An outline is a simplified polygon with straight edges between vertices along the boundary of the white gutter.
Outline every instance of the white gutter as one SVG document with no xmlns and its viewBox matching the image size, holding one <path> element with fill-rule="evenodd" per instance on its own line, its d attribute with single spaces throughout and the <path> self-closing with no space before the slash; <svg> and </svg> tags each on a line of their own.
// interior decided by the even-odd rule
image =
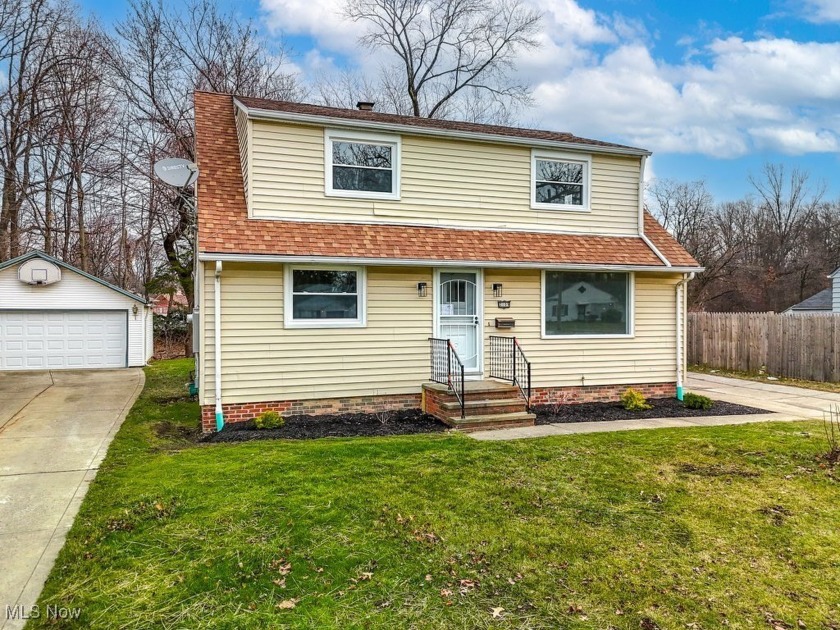
<svg viewBox="0 0 840 630">
<path fill-rule="evenodd" d="M 640 233 L 640 237 L 642 240 L 654 253 L 663 263 L 667 267 L 669 271 L 673 271 L 672 265 L 668 259 L 661 252 L 649 239 L 644 233 Z"/>
<path fill-rule="evenodd" d="M 215 380 L 215 410 L 216 428 L 219 432 L 224 426 L 224 420 L 222 407 L 221 336 L 221 286 L 222 260 L 216 260 L 214 284 L 214 358 Z"/>
<path fill-rule="evenodd" d="M 602 146 L 595 144 L 568 142 L 482 132 L 460 131 L 430 127 L 424 127 L 408 124 L 384 122 L 324 115 L 309 114 L 254 108 L 250 108 L 234 97 L 234 104 L 246 113 L 250 119 L 289 122 L 331 127 L 356 128 L 419 136 L 427 136 L 464 139 L 484 142 L 543 148 L 559 148 L 598 154 L 643 156 L 650 155 L 649 151 L 632 147 L 612 146 Z"/>
<path fill-rule="evenodd" d="M 676 284 L 675 292 L 676 302 L 676 396 L 678 400 L 683 400 L 684 360 L 683 358 L 685 345 L 683 338 L 683 310 L 687 284 L 696 275 L 693 272 L 685 274 L 682 280 Z"/>
<path fill-rule="evenodd" d="M 199 253 L 199 261 L 251 262 L 266 263 L 319 264 L 383 266 L 399 266 L 472 267 L 517 269 L 612 271 L 628 271 L 678 273 L 703 272 L 703 267 L 684 267 L 649 265 L 618 265 L 565 263 L 523 262 L 468 260 L 406 259 L 360 257 L 302 256 L 261 254 L 243 254 Z"/>
</svg>

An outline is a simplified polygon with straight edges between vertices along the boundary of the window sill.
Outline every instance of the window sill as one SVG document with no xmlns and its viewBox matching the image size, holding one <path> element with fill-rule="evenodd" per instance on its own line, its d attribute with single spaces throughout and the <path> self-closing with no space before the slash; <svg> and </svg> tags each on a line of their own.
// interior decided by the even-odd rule
<svg viewBox="0 0 840 630">
<path fill-rule="evenodd" d="M 549 335 L 544 333 L 540 335 L 542 340 L 563 340 L 568 339 L 572 340 L 583 339 L 634 339 L 636 334 L 581 334 L 559 335 Z"/>
<path fill-rule="evenodd" d="M 531 209 L 540 210 L 559 211 L 566 212 L 587 213 L 591 213 L 591 207 L 581 206 L 575 206 L 556 204 L 541 204 L 532 202 L 530 206 Z"/>
<path fill-rule="evenodd" d="M 400 201 L 400 193 L 379 193 L 359 191 L 327 190 L 325 192 L 325 196 L 337 198 L 359 199 L 380 200 L 385 200 Z"/>
<path fill-rule="evenodd" d="M 362 328 L 366 328 L 366 322 L 362 321 L 351 321 L 347 322 L 341 321 L 326 321 L 286 321 L 283 328 L 290 329 L 339 329 Z"/>
</svg>

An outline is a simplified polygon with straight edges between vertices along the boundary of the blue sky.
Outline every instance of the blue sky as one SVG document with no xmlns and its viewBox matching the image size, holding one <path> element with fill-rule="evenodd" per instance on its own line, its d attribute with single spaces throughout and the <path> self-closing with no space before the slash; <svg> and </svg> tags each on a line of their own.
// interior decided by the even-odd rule
<svg viewBox="0 0 840 630">
<path fill-rule="evenodd" d="M 520 116 L 529 125 L 645 147 L 653 151 L 648 178 L 704 179 L 718 201 L 737 199 L 752 191 L 747 177 L 760 174 L 764 162 L 782 163 L 789 169 L 796 167 L 809 171 L 814 186 L 825 185 L 827 199 L 840 199 L 840 0 L 793 0 L 762 2 L 723 0 L 680 2 L 629 0 L 524 0 L 543 13 L 542 48 L 521 58 L 517 71 L 533 88 L 536 105 Z M 361 26 L 345 23 L 338 14 L 344 0 L 226 0 L 221 3 L 257 20 L 270 36 L 283 37 L 293 51 L 293 62 L 304 78 L 348 67 L 373 75 L 387 59 L 358 49 L 356 42 Z M 81 0 L 82 7 L 108 25 L 124 16 L 127 3 L 103 0 Z"/>
</svg>

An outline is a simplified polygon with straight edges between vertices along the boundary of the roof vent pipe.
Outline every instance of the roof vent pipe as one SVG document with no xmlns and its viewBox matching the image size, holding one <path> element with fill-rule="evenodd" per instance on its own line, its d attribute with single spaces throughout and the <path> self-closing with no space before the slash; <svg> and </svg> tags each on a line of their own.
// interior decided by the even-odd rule
<svg viewBox="0 0 840 630">
<path fill-rule="evenodd" d="M 358 101 L 356 105 L 357 109 L 361 111 L 373 111 L 374 109 L 375 103 L 370 101 Z"/>
</svg>

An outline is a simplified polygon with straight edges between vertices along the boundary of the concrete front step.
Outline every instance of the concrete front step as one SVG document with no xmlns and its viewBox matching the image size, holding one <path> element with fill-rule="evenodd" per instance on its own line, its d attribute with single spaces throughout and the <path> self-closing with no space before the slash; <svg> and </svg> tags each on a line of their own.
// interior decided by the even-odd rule
<svg viewBox="0 0 840 630">
<path fill-rule="evenodd" d="M 504 393 L 519 389 L 516 386 L 508 382 L 493 380 L 466 380 L 464 384 L 468 394 L 483 395 L 491 396 L 494 393 Z M 440 392 L 446 392 L 448 389 L 446 385 L 435 382 L 425 382 L 422 386 L 428 389 Z"/>
<path fill-rule="evenodd" d="M 527 411 L 525 401 L 521 396 L 516 398 L 482 399 L 473 400 L 467 399 L 464 405 L 466 416 L 472 416 L 495 415 L 501 414 L 521 412 Z M 454 416 L 459 414 L 460 410 L 460 404 L 456 400 L 449 402 L 443 402 L 440 406 L 444 411 L 449 412 Z"/>
<path fill-rule="evenodd" d="M 502 428 L 527 427 L 534 426 L 536 417 L 535 414 L 524 412 L 517 412 L 513 413 L 504 413 L 484 415 L 475 415 L 462 418 L 458 415 L 439 418 L 447 425 L 460 431 L 466 432 Z"/>
<path fill-rule="evenodd" d="M 523 400 L 520 395 L 520 390 L 516 387 L 507 387 L 503 389 L 497 389 L 477 391 L 473 391 L 468 388 L 465 392 L 465 398 L 467 401 L 474 400 L 492 400 L 515 399 Z M 444 389 L 435 393 L 442 402 L 453 402 L 457 403 L 457 397 L 452 393 Z"/>
<path fill-rule="evenodd" d="M 503 382 L 491 380 L 465 382 L 465 399 L 464 408 L 465 418 L 461 418 L 461 406 L 456 396 L 444 385 L 436 383 L 424 383 L 423 388 L 423 409 L 436 417 L 449 426 L 466 432 L 498 428 L 527 427 L 534 425 L 535 415 L 527 412 L 526 402 L 522 396 L 518 387 Z"/>
</svg>

